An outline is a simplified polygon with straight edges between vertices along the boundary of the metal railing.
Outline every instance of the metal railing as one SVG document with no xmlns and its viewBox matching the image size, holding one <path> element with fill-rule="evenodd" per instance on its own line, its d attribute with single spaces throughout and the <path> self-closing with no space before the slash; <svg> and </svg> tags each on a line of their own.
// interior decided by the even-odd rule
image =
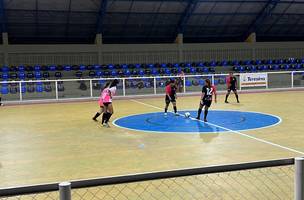
<svg viewBox="0 0 304 200">
<path fill-rule="evenodd" d="M 56 100 L 79 99 L 86 99 L 95 98 L 100 95 L 100 89 L 105 82 L 109 80 L 113 80 L 115 78 L 97 78 L 93 79 L 73 79 L 51 80 L 39 80 L 17 81 L 5 81 L 0 82 L 1 90 L 6 87 L 7 91 L 6 95 L 2 90 L 2 97 L 4 101 L 13 102 L 44 100 Z M 181 78 L 182 82 L 179 93 L 195 93 L 201 91 L 202 83 L 199 81 L 209 78 L 217 87 L 218 91 L 222 91 L 226 90 L 225 78 L 228 74 L 207 74 L 205 75 L 168 76 L 146 77 L 134 77 L 116 78 L 120 80 L 118 87 L 118 96 L 157 95 L 164 93 L 164 85 L 167 80 L 171 78 Z M 239 87 L 240 90 L 246 90 L 246 91 L 254 89 L 263 90 L 274 90 L 283 89 L 304 88 L 304 71 L 281 71 L 279 72 L 265 72 L 268 78 L 266 86 L 255 88 L 254 87 L 248 88 Z M 48 84 L 50 90 L 46 92 L 44 88 L 42 88 L 40 92 L 36 91 L 39 83 L 41 88 Z M 240 74 L 235 74 L 239 80 Z M 32 87 L 32 91 L 29 93 L 29 87 Z M 13 88 L 13 92 L 9 91 Z"/>
<path fill-rule="evenodd" d="M 23 199 L 58 199 L 62 200 L 79 199 L 140 199 L 226 199 L 280 199 L 285 200 L 289 199 L 304 200 L 304 158 L 298 158 L 294 159 L 285 159 L 264 161 L 226 165 L 174 170 L 122 176 L 109 177 L 58 183 L 21 187 L 0 189 L 0 200 Z"/>
</svg>

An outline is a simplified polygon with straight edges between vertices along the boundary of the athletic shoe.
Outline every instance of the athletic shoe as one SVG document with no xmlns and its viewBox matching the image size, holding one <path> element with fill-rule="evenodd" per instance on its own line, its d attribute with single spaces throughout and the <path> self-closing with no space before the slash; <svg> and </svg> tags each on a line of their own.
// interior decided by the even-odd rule
<svg viewBox="0 0 304 200">
<path fill-rule="evenodd" d="M 207 119 L 204 119 L 204 122 L 207 122 Z"/>
<path fill-rule="evenodd" d="M 175 116 L 179 116 L 179 114 L 177 113 L 175 113 Z"/>
<path fill-rule="evenodd" d="M 225 101 L 225 103 L 230 103 L 227 101 Z"/>
<path fill-rule="evenodd" d="M 167 116 L 167 113 L 165 111 L 164 115 Z"/>
<path fill-rule="evenodd" d="M 98 121 L 98 120 L 94 118 L 91 119 L 96 122 Z"/>
<path fill-rule="evenodd" d="M 105 126 L 103 127 L 110 128 L 109 124 L 107 123 L 106 123 L 102 125 Z"/>
<path fill-rule="evenodd" d="M 237 101 L 237 103 L 240 103 L 240 101 Z"/>
<path fill-rule="evenodd" d="M 4 106 L 3 103 L 0 103 L 0 106 Z"/>
<path fill-rule="evenodd" d="M 198 117 L 195 119 L 200 120 L 200 118 Z"/>
</svg>

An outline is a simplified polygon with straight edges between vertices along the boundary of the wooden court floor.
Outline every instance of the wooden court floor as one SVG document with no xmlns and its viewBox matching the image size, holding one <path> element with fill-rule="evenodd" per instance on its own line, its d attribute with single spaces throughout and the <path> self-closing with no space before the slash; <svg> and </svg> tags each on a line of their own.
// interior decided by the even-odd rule
<svg viewBox="0 0 304 200">
<path fill-rule="evenodd" d="M 96 102 L 86 102 L 5 106 L 0 108 L 0 188 L 4 187 L 82 179 L 106 176 L 194 167 L 283 158 L 299 156 L 304 155 L 304 133 L 303 129 L 304 95 L 303 91 L 244 94 L 240 95 L 241 104 L 236 104 L 233 96 L 230 97 L 230 104 L 224 104 L 224 95 L 220 95 L 217 104 L 213 104 L 211 109 L 220 109 L 248 111 L 256 111 L 276 115 L 282 118 L 282 122 L 276 126 L 263 129 L 241 132 L 255 138 L 233 133 L 211 133 L 186 135 L 182 134 L 158 134 L 126 130 L 113 126 L 106 128 L 91 120 L 98 108 Z M 163 98 L 152 98 L 148 99 L 124 100 L 114 100 L 115 113 L 113 119 L 138 113 L 158 112 L 157 107 L 163 108 Z M 197 109 L 200 96 L 178 97 L 178 109 Z"/>
</svg>

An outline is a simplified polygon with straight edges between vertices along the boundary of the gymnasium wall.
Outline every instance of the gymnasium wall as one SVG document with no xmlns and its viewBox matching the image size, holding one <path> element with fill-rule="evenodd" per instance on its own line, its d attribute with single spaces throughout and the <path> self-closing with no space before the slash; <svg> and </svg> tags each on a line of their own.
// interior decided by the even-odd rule
<svg viewBox="0 0 304 200">
<path fill-rule="evenodd" d="M 42 64 L 72 64 L 107 64 L 111 63 L 115 64 L 132 63 L 167 63 L 195 61 L 225 60 L 232 60 L 236 59 L 240 60 L 253 59 L 273 59 L 293 57 L 300 58 L 304 58 L 304 42 L 279 42 L 277 43 L 256 43 L 252 44 L 246 43 L 230 43 L 200 44 L 124 44 L 80 45 L 0 45 L 0 64 L 15 65 L 23 64 L 27 65 Z"/>
</svg>

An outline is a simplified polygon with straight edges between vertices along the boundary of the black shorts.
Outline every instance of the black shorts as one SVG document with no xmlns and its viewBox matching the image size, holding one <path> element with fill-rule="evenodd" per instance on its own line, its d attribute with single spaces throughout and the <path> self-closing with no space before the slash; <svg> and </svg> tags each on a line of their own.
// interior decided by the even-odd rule
<svg viewBox="0 0 304 200">
<path fill-rule="evenodd" d="M 237 90 L 235 86 L 232 86 L 228 88 L 228 92 L 232 91 L 236 91 Z"/>
<path fill-rule="evenodd" d="M 171 94 L 169 99 L 168 95 L 166 95 L 165 100 L 166 104 L 169 104 L 171 101 L 172 103 L 176 102 L 176 99 L 174 95 L 172 96 Z"/>
<path fill-rule="evenodd" d="M 107 106 L 113 103 L 111 102 L 104 102 L 104 104 L 103 102 L 104 106 Z"/>
<path fill-rule="evenodd" d="M 203 99 L 200 103 L 203 107 L 204 106 L 210 107 L 212 103 L 212 100 Z"/>
</svg>

